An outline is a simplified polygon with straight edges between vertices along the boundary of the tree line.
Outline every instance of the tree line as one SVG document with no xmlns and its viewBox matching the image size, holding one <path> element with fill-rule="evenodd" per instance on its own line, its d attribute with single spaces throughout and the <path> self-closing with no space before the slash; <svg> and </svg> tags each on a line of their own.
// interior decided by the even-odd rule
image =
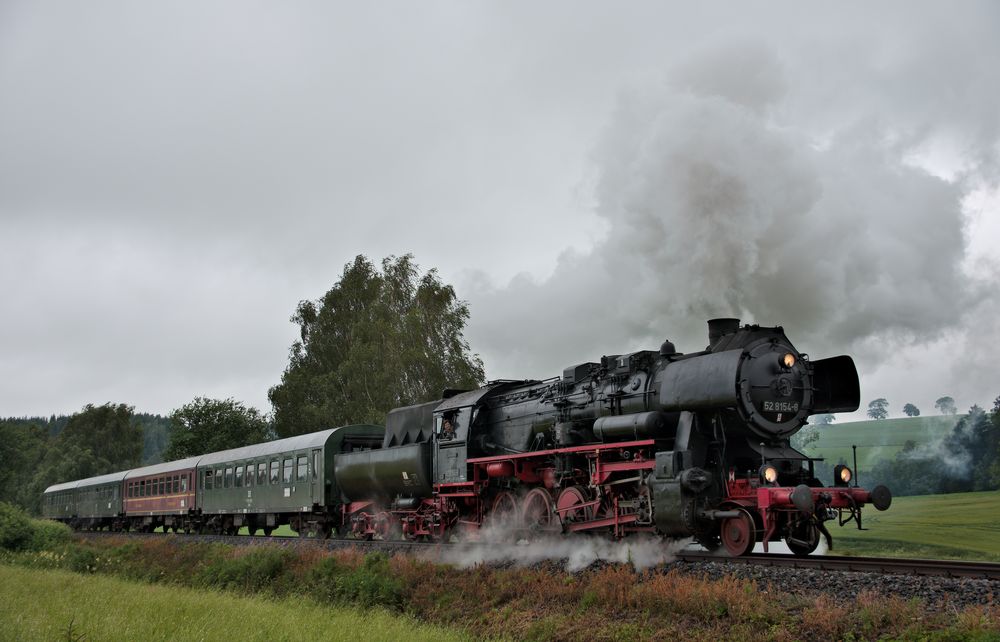
<svg viewBox="0 0 1000 642">
<path fill-rule="evenodd" d="M 989 412 L 974 404 L 966 416 L 959 417 L 949 434 L 931 442 L 920 445 L 909 439 L 893 457 L 878 460 L 866 475 L 865 486 L 884 484 L 899 496 L 965 492 L 1000 489 L 1000 395 Z M 820 440 L 820 426 L 829 425 L 835 421 L 835 416 L 827 414 L 811 417 L 811 424 L 792 436 L 792 446 L 800 451 L 813 445 Z M 821 479 L 831 479 L 835 464 L 852 464 L 842 459 L 838 462 L 815 462 L 817 476 Z M 952 397 L 942 397 L 936 405 L 943 415 L 957 415 Z"/>
<path fill-rule="evenodd" d="M 898 496 L 993 490 L 1000 489 L 1000 395 L 995 399 L 991 412 L 974 405 L 966 415 L 958 419 L 950 434 L 936 441 L 920 445 L 909 439 L 893 458 L 878 461 L 869 476 L 870 484 L 885 484 Z"/>
<path fill-rule="evenodd" d="M 437 399 L 446 388 L 476 388 L 485 381 L 482 360 L 472 353 L 462 334 L 470 314 L 466 303 L 458 299 L 453 287 L 442 282 L 436 270 L 422 272 L 410 254 L 399 257 L 389 256 L 377 266 L 361 254 L 346 265 L 338 281 L 318 300 L 300 302 L 290 320 L 299 326 L 299 337 L 290 348 L 288 365 L 268 394 L 274 414 L 267 415 L 236 400 L 198 397 L 165 416 L 134 412 L 134 407 L 123 403 L 90 404 L 70 416 L 0 419 L 0 499 L 38 513 L 42 491 L 49 485 L 325 429 L 355 423 L 381 423 L 391 408 Z"/>
<path fill-rule="evenodd" d="M 867 415 L 870 419 L 877 420 L 882 420 L 888 418 L 889 401 L 884 398 L 878 398 L 868 403 Z M 935 405 L 942 415 L 953 415 L 957 414 L 957 408 L 954 399 L 950 396 L 943 396 L 936 400 Z M 911 403 L 906 403 L 902 408 L 902 412 L 909 417 L 913 417 L 920 416 L 921 412 L 917 406 Z"/>
</svg>

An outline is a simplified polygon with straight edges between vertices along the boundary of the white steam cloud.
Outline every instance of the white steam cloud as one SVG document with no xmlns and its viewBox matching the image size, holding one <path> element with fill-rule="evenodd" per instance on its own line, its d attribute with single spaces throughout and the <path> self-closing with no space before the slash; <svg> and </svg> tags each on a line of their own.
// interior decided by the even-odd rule
<svg viewBox="0 0 1000 642">
<path fill-rule="evenodd" d="M 793 342 L 817 358 L 851 351 L 869 368 L 900 346 L 932 342 L 975 318 L 980 304 L 993 285 L 966 272 L 963 199 L 996 158 L 996 117 L 978 120 L 975 131 L 950 129 L 970 146 L 974 133 L 986 136 L 945 179 L 920 155 L 935 145 L 951 104 L 907 110 L 902 97 L 880 97 L 863 105 L 850 89 L 837 98 L 822 81 L 810 79 L 810 61 L 759 42 L 747 41 L 710 48 L 672 67 L 664 78 L 624 92 L 595 152 L 594 211 L 607 224 L 607 235 L 591 252 L 562 255 L 553 276 L 540 283 L 523 276 L 498 289 L 480 281 L 472 298 L 474 326 L 469 335 L 499 376 L 551 376 L 554 369 L 599 355 L 655 346 L 668 337 L 683 351 L 698 350 L 707 343 L 705 319 L 733 315 L 749 322 L 785 326 Z M 899 73 L 918 73 L 910 60 L 899 62 Z M 873 82 L 870 69 L 856 78 L 858 84 Z M 983 77 L 967 79 L 969 92 Z M 533 319 L 532 330 L 525 331 L 524 318 Z"/>
<path fill-rule="evenodd" d="M 556 536 L 514 542 L 492 537 L 488 533 L 483 536 L 488 544 L 449 547 L 446 551 L 444 560 L 440 558 L 440 552 L 434 553 L 436 561 L 444 561 L 464 568 L 478 565 L 511 562 L 521 566 L 528 566 L 545 561 L 563 561 L 566 572 L 578 572 L 599 561 L 611 563 L 630 564 L 637 570 L 651 568 L 674 561 L 678 552 L 690 543 L 691 539 L 671 540 L 649 537 L 633 537 L 619 541 L 582 535 Z"/>
</svg>

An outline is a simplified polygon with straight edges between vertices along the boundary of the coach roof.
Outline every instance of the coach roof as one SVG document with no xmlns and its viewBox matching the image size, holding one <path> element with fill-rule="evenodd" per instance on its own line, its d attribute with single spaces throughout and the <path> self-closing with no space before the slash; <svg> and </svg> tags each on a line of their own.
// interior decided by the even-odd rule
<svg viewBox="0 0 1000 642">
<path fill-rule="evenodd" d="M 68 482 L 54 485 L 47 488 L 44 493 L 56 492 L 78 488 L 84 488 L 97 485 L 122 481 L 130 471 L 122 471 L 75 481 Z"/>
<path fill-rule="evenodd" d="M 180 460 L 159 463 L 131 470 L 127 474 L 127 478 L 132 479 L 132 478 L 176 472 L 195 468 L 199 461 L 205 456 L 199 455 L 200 456 L 191 457 Z"/>
<path fill-rule="evenodd" d="M 320 447 L 324 446 L 332 434 L 340 428 L 335 428 L 317 432 L 249 446 L 203 455 L 198 463 L 199 467 L 234 461 L 262 458 L 277 454 Z"/>
</svg>

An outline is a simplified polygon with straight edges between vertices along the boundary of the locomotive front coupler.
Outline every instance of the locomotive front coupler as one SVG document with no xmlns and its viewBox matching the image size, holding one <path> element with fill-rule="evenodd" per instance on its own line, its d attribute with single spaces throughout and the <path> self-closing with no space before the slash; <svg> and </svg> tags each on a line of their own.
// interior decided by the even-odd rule
<svg viewBox="0 0 1000 642">
<path fill-rule="evenodd" d="M 857 529 L 862 531 L 867 529 L 862 527 L 862 511 L 852 496 L 847 495 L 848 505 L 847 509 L 838 509 L 840 514 L 838 521 L 841 527 L 850 522 L 855 521 L 857 525 Z M 849 513 L 846 519 L 843 514 L 845 510 Z"/>
</svg>

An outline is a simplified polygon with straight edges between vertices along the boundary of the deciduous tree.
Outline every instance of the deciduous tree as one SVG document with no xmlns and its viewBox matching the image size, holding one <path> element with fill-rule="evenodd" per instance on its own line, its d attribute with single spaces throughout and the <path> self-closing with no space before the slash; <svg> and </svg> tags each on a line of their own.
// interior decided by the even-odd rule
<svg viewBox="0 0 1000 642">
<path fill-rule="evenodd" d="M 65 427 L 51 443 L 40 464 L 31 485 L 32 494 L 39 497 L 46 487 L 55 483 L 86 478 L 129 469 L 140 465 L 143 445 L 143 435 L 141 425 L 132 423 L 133 407 L 127 405 L 108 403 L 100 406 L 86 405 L 82 411 L 69 417 Z M 37 506 L 29 506 L 30 510 L 37 510 Z"/>
<path fill-rule="evenodd" d="M 395 407 L 436 399 L 447 388 L 474 388 L 482 384 L 484 373 L 481 360 L 472 353 L 462 334 L 470 312 L 450 285 L 442 283 L 435 269 L 421 274 L 411 255 L 383 259 L 380 270 L 361 254 L 346 267 L 338 282 L 318 301 L 301 301 L 292 320 L 300 329 L 300 339 L 291 346 L 290 361 L 279 384 L 269 390 L 277 433 L 281 436 L 300 434 L 344 424 L 366 422 L 383 423 L 386 412 Z"/>
<path fill-rule="evenodd" d="M 170 414 L 171 428 L 168 446 L 164 452 L 164 460 L 175 460 L 207 453 L 241 447 L 270 440 L 273 434 L 268 423 L 258 410 L 232 399 L 218 400 L 199 397 Z"/>
<path fill-rule="evenodd" d="M 920 415 L 920 411 L 915 405 L 911 403 L 904 404 L 903 410 L 904 414 L 910 417 L 915 417 Z"/>
<path fill-rule="evenodd" d="M 886 419 L 888 416 L 888 401 L 884 398 L 879 398 L 869 402 L 867 414 L 869 418 L 876 420 Z"/>
<path fill-rule="evenodd" d="M 949 396 L 944 396 L 935 401 L 935 407 L 943 414 L 948 414 L 953 415 L 957 414 L 957 408 L 954 399 Z"/>
</svg>

